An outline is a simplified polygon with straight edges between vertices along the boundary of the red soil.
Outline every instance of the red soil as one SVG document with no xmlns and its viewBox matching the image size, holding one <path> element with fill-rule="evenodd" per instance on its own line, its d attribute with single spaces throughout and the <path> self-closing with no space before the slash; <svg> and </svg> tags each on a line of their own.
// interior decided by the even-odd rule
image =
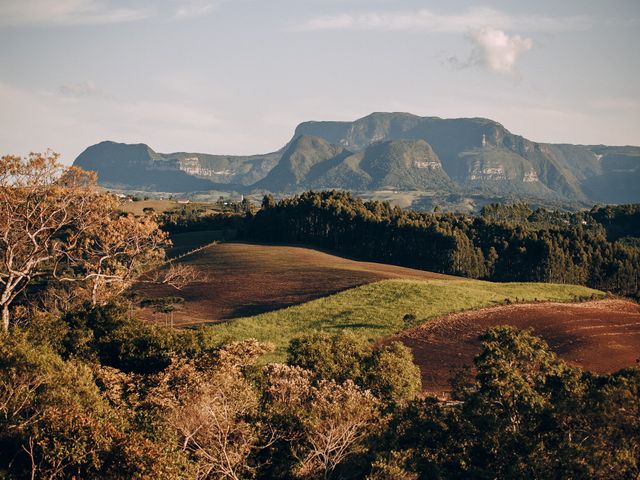
<svg viewBox="0 0 640 480">
<path fill-rule="evenodd" d="M 640 305 L 626 300 L 601 300 L 584 303 L 570 304 L 561 303 L 521 304 L 496 307 L 454 314 L 431 320 L 416 328 L 404 332 L 397 338 L 413 350 L 416 363 L 421 367 L 424 390 L 434 393 L 449 391 L 448 381 L 452 372 L 464 366 L 472 365 L 473 359 L 481 350 L 479 336 L 490 327 L 500 325 L 509 325 L 519 328 L 532 328 L 535 333 L 546 340 L 554 352 L 570 363 L 598 373 L 612 372 L 625 367 L 636 365 L 640 356 Z"/>
<path fill-rule="evenodd" d="M 146 297 L 179 296 L 185 298 L 185 306 L 174 314 L 174 325 L 178 326 L 222 320 L 253 315 L 305 302 L 357 286 L 382 280 L 403 278 L 414 279 L 455 278 L 449 276 L 385 264 L 356 261 L 301 247 L 263 245 L 236 243 L 223 243 L 213 245 L 183 258 L 179 262 L 195 266 L 209 277 L 207 282 L 192 285 L 179 291 L 165 286 L 138 285 L 135 289 Z M 150 321 L 165 322 L 165 316 L 141 309 L 139 317 Z"/>
</svg>

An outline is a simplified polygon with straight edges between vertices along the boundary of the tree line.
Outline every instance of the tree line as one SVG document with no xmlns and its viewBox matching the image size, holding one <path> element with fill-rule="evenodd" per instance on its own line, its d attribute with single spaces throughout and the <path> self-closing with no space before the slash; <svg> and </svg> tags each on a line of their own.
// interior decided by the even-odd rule
<svg viewBox="0 0 640 480">
<path fill-rule="evenodd" d="M 525 204 L 505 205 L 487 205 L 478 216 L 448 213 L 428 213 L 402 209 L 383 202 L 362 200 L 342 191 L 305 192 L 276 202 L 271 196 L 264 197 L 261 208 L 255 215 L 247 214 L 243 230 L 245 238 L 259 241 L 309 244 L 361 259 L 390 263 L 437 272 L 495 281 L 526 281 L 581 284 L 622 295 L 638 298 L 640 282 L 640 247 L 632 240 L 640 235 L 638 205 L 596 208 L 589 212 L 570 213 L 540 209 L 533 210 Z"/>
</svg>

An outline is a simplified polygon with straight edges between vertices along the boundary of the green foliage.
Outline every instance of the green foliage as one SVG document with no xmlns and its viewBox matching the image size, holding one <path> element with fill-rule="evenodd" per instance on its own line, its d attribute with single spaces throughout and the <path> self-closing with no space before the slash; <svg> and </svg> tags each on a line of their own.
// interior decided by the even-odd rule
<svg viewBox="0 0 640 480">
<path fill-rule="evenodd" d="M 413 354 L 409 348 L 399 342 L 394 342 L 373 351 L 371 365 L 367 380 L 368 386 L 377 397 L 388 402 L 396 403 L 413 399 L 420 393 L 422 386 L 420 371 L 413 361 Z"/>
<path fill-rule="evenodd" d="M 640 237 L 640 204 L 631 204 L 629 205 L 612 205 L 601 207 L 594 207 L 589 213 L 589 217 L 601 224 L 605 227 L 609 239 L 613 241 L 626 237 Z"/>
<path fill-rule="evenodd" d="M 164 478 L 176 478 L 176 474 L 184 469 L 179 465 L 177 449 L 172 453 L 165 448 L 154 444 L 137 431 L 131 431 L 123 413 L 112 409 L 95 384 L 92 370 L 85 364 L 75 361 L 64 361 L 48 347 L 30 344 L 21 332 L 15 330 L 10 337 L 5 335 L 0 338 L 0 446 L 0 471 L 12 478 L 123 478 L 148 478 L 155 475 L 168 475 Z M 144 457 L 150 454 L 155 455 L 152 461 Z"/>
<path fill-rule="evenodd" d="M 185 355 L 191 357 L 209 353 L 217 349 L 221 343 L 199 332 L 189 331 L 178 331 L 146 323 L 130 317 L 126 306 L 112 303 L 103 307 L 77 311 L 65 315 L 61 321 L 51 322 L 51 329 L 54 327 L 64 333 L 55 347 L 64 358 L 77 357 L 92 362 L 96 362 L 128 372 L 150 373 L 164 369 L 173 357 Z M 29 325 L 27 329 L 28 335 L 34 338 L 40 338 L 40 334 L 34 333 L 38 325 Z M 173 299 L 166 308 L 174 305 Z"/>
<path fill-rule="evenodd" d="M 371 355 L 371 346 L 367 340 L 356 336 L 352 333 L 347 332 L 337 335 L 333 335 L 326 333 L 315 333 L 295 338 L 289 343 L 287 364 L 297 366 L 309 370 L 317 374 L 320 378 L 335 380 L 341 383 L 349 379 L 363 385 L 366 375 L 367 361 Z"/>
<path fill-rule="evenodd" d="M 394 342 L 389 345 L 377 346 L 350 332 L 339 334 L 315 333 L 296 338 L 291 341 L 288 350 L 288 364 L 309 370 L 322 379 L 343 383 L 348 380 L 365 389 L 371 390 L 374 395 L 385 402 L 393 404 L 413 399 L 421 390 L 420 370 L 413 362 L 413 356 L 410 350 L 399 342 Z"/>
<path fill-rule="evenodd" d="M 606 478 L 635 479 L 640 473 L 640 370 L 631 368 L 609 375 L 595 375 L 570 366 L 557 358 L 543 341 L 528 332 L 500 326 L 483 335 L 483 352 L 475 359 L 476 381 L 458 389 L 459 401 L 443 403 L 431 398 L 416 399 L 421 379 L 407 348 L 397 343 L 375 345 L 352 333 L 337 335 L 314 333 L 295 339 L 289 347 L 290 365 L 271 364 L 259 371 L 255 365 L 270 347 L 253 340 L 215 346 L 206 331 L 184 332 L 150 328 L 125 317 L 123 308 L 114 305 L 66 316 L 60 329 L 50 317 L 41 318 L 28 328 L 0 336 L 0 475 L 10 478 L 140 478 L 354 478 L 387 479 L 446 478 Z M 46 331 L 56 332 L 62 343 L 44 341 Z"/>
<path fill-rule="evenodd" d="M 463 392 L 460 401 L 445 405 L 429 400 L 415 402 L 397 414 L 390 425 L 382 459 L 392 458 L 399 452 L 410 459 L 403 463 L 422 478 L 636 478 L 640 471 L 640 409 L 640 371 L 632 369 L 609 375 L 597 376 L 569 366 L 555 356 L 544 342 L 526 331 L 519 331 L 510 327 L 496 327 L 482 336 L 484 349 L 475 361 L 477 372 L 475 383 Z"/>
</svg>

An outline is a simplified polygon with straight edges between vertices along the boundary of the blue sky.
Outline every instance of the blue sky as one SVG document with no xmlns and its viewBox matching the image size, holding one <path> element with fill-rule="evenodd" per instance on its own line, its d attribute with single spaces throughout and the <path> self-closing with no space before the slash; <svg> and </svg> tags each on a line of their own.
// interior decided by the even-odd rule
<svg viewBox="0 0 640 480">
<path fill-rule="evenodd" d="M 105 139 L 147 143 L 159 152 L 186 151 L 238 154 L 266 152 L 280 148 L 291 136 L 297 123 L 307 120 L 353 120 L 374 111 L 405 111 L 421 115 L 448 117 L 480 116 L 495 119 L 512 131 L 536 141 L 640 145 L 640 1 L 523 1 L 299 0 L 0 0 L 0 152 L 22 154 L 51 147 L 70 163 L 85 147 Z"/>
</svg>

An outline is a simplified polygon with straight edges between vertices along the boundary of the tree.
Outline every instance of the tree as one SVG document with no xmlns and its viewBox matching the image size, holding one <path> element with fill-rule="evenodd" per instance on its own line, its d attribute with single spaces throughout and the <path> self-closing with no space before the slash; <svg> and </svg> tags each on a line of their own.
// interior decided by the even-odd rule
<svg viewBox="0 0 640 480">
<path fill-rule="evenodd" d="M 44 154 L 32 153 L 26 158 L 14 156 L 5 156 L 0 159 L 0 308 L 2 312 L 2 329 L 8 332 L 10 319 L 10 305 L 22 293 L 32 280 L 47 274 L 49 265 L 62 255 L 69 246 L 65 233 L 79 218 L 83 218 L 95 203 L 97 195 L 91 188 L 95 181 L 95 175 L 73 168 L 64 169 L 57 161 L 59 156 L 49 151 Z"/>
<path fill-rule="evenodd" d="M 413 355 L 411 349 L 399 342 L 393 342 L 388 345 L 373 351 L 372 360 L 368 376 L 368 385 L 376 397 L 388 403 L 395 404 L 414 399 L 422 389 L 422 385 L 420 369 L 413 361 Z"/>
<path fill-rule="evenodd" d="M 136 283 L 144 284 L 167 285 L 177 290 L 181 290 L 186 287 L 195 283 L 207 282 L 209 278 L 207 274 L 193 266 L 171 261 L 167 265 L 145 274 L 136 280 Z"/>
<path fill-rule="evenodd" d="M 96 175 L 74 167 L 65 167 L 58 163 L 58 155 L 49 151 L 43 154 L 33 153 L 27 157 L 7 156 L 0 158 L 0 304 L 4 332 L 9 330 L 10 308 L 15 299 L 35 280 L 44 277 L 53 277 L 63 281 L 74 281 L 83 284 L 93 305 L 103 302 L 111 295 L 122 292 L 144 269 L 163 258 L 167 236 L 150 217 L 138 218 L 119 212 L 116 198 L 95 188 Z"/>
<path fill-rule="evenodd" d="M 94 206 L 83 216 L 79 218 L 67 238 L 68 248 L 58 257 L 53 274 L 62 281 L 78 281 L 86 284 L 92 306 L 104 303 L 113 296 L 121 293 L 132 284 L 137 277 L 150 267 L 159 264 L 164 258 L 164 247 L 168 245 L 167 234 L 161 231 L 155 221 L 150 217 L 137 217 L 119 212 L 116 199 L 111 196 L 102 196 L 96 200 L 100 203 Z"/>
<path fill-rule="evenodd" d="M 340 383 L 330 380 L 320 380 L 314 384 L 312 373 L 300 367 L 272 364 L 266 368 L 267 385 L 265 393 L 267 403 L 272 412 L 277 416 L 292 416 L 289 425 L 295 425 L 295 430 L 281 434 L 291 442 L 291 453 L 298 463 L 294 468 L 294 475 L 303 478 L 329 478 L 338 467 L 350 457 L 362 451 L 367 438 L 371 436 L 378 421 L 379 401 L 367 390 L 362 390 L 350 380 Z"/>
<path fill-rule="evenodd" d="M 168 322 L 165 316 L 165 326 L 168 323 L 173 328 L 174 313 L 180 306 L 184 304 L 184 298 L 180 297 L 170 296 L 168 297 L 162 297 L 151 299 L 146 299 L 141 301 L 141 306 L 153 308 L 154 312 L 158 313 L 162 313 L 166 315 L 170 315 Z"/>
<path fill-rule="evenodd" d="M 248 460 L 253 451 L 266 446 L 260 444 L 260 423 L 256 421 L 259 404 L 258 392 L 252 384 L 244 378 L 242 368 L 252 364 L 271 347 L 253 340 L 228 344 L 220 350 L 214 359 L 203 359 L 201 366 L 193 362 L 177 360 L 158 376 L 158 386 L 152 396 L 165 413 L 169 422 L 176 430 L 180 437 L 184 451 L 191 453 L 198 467 L 196 478 L 240 479 L 253 470 Z"/>
<path fill-rule="evenodd" d="M 320 332 L 302 336 L 292 340 L 288 350 L 288 363 L 313 372 L 319 379 L 330 380 L 342 383 L 348 380 L 352 381 L 361 388 L 370 390 L 377 398 L 387 404 L 392 405 L 413 399 L 422 390 L 420 369 L 414 364 L 411 350 L 399 342 L 394 342 L 384 346 L 377 346 L 349 332 L 333 335 Z"/>
</svg>

